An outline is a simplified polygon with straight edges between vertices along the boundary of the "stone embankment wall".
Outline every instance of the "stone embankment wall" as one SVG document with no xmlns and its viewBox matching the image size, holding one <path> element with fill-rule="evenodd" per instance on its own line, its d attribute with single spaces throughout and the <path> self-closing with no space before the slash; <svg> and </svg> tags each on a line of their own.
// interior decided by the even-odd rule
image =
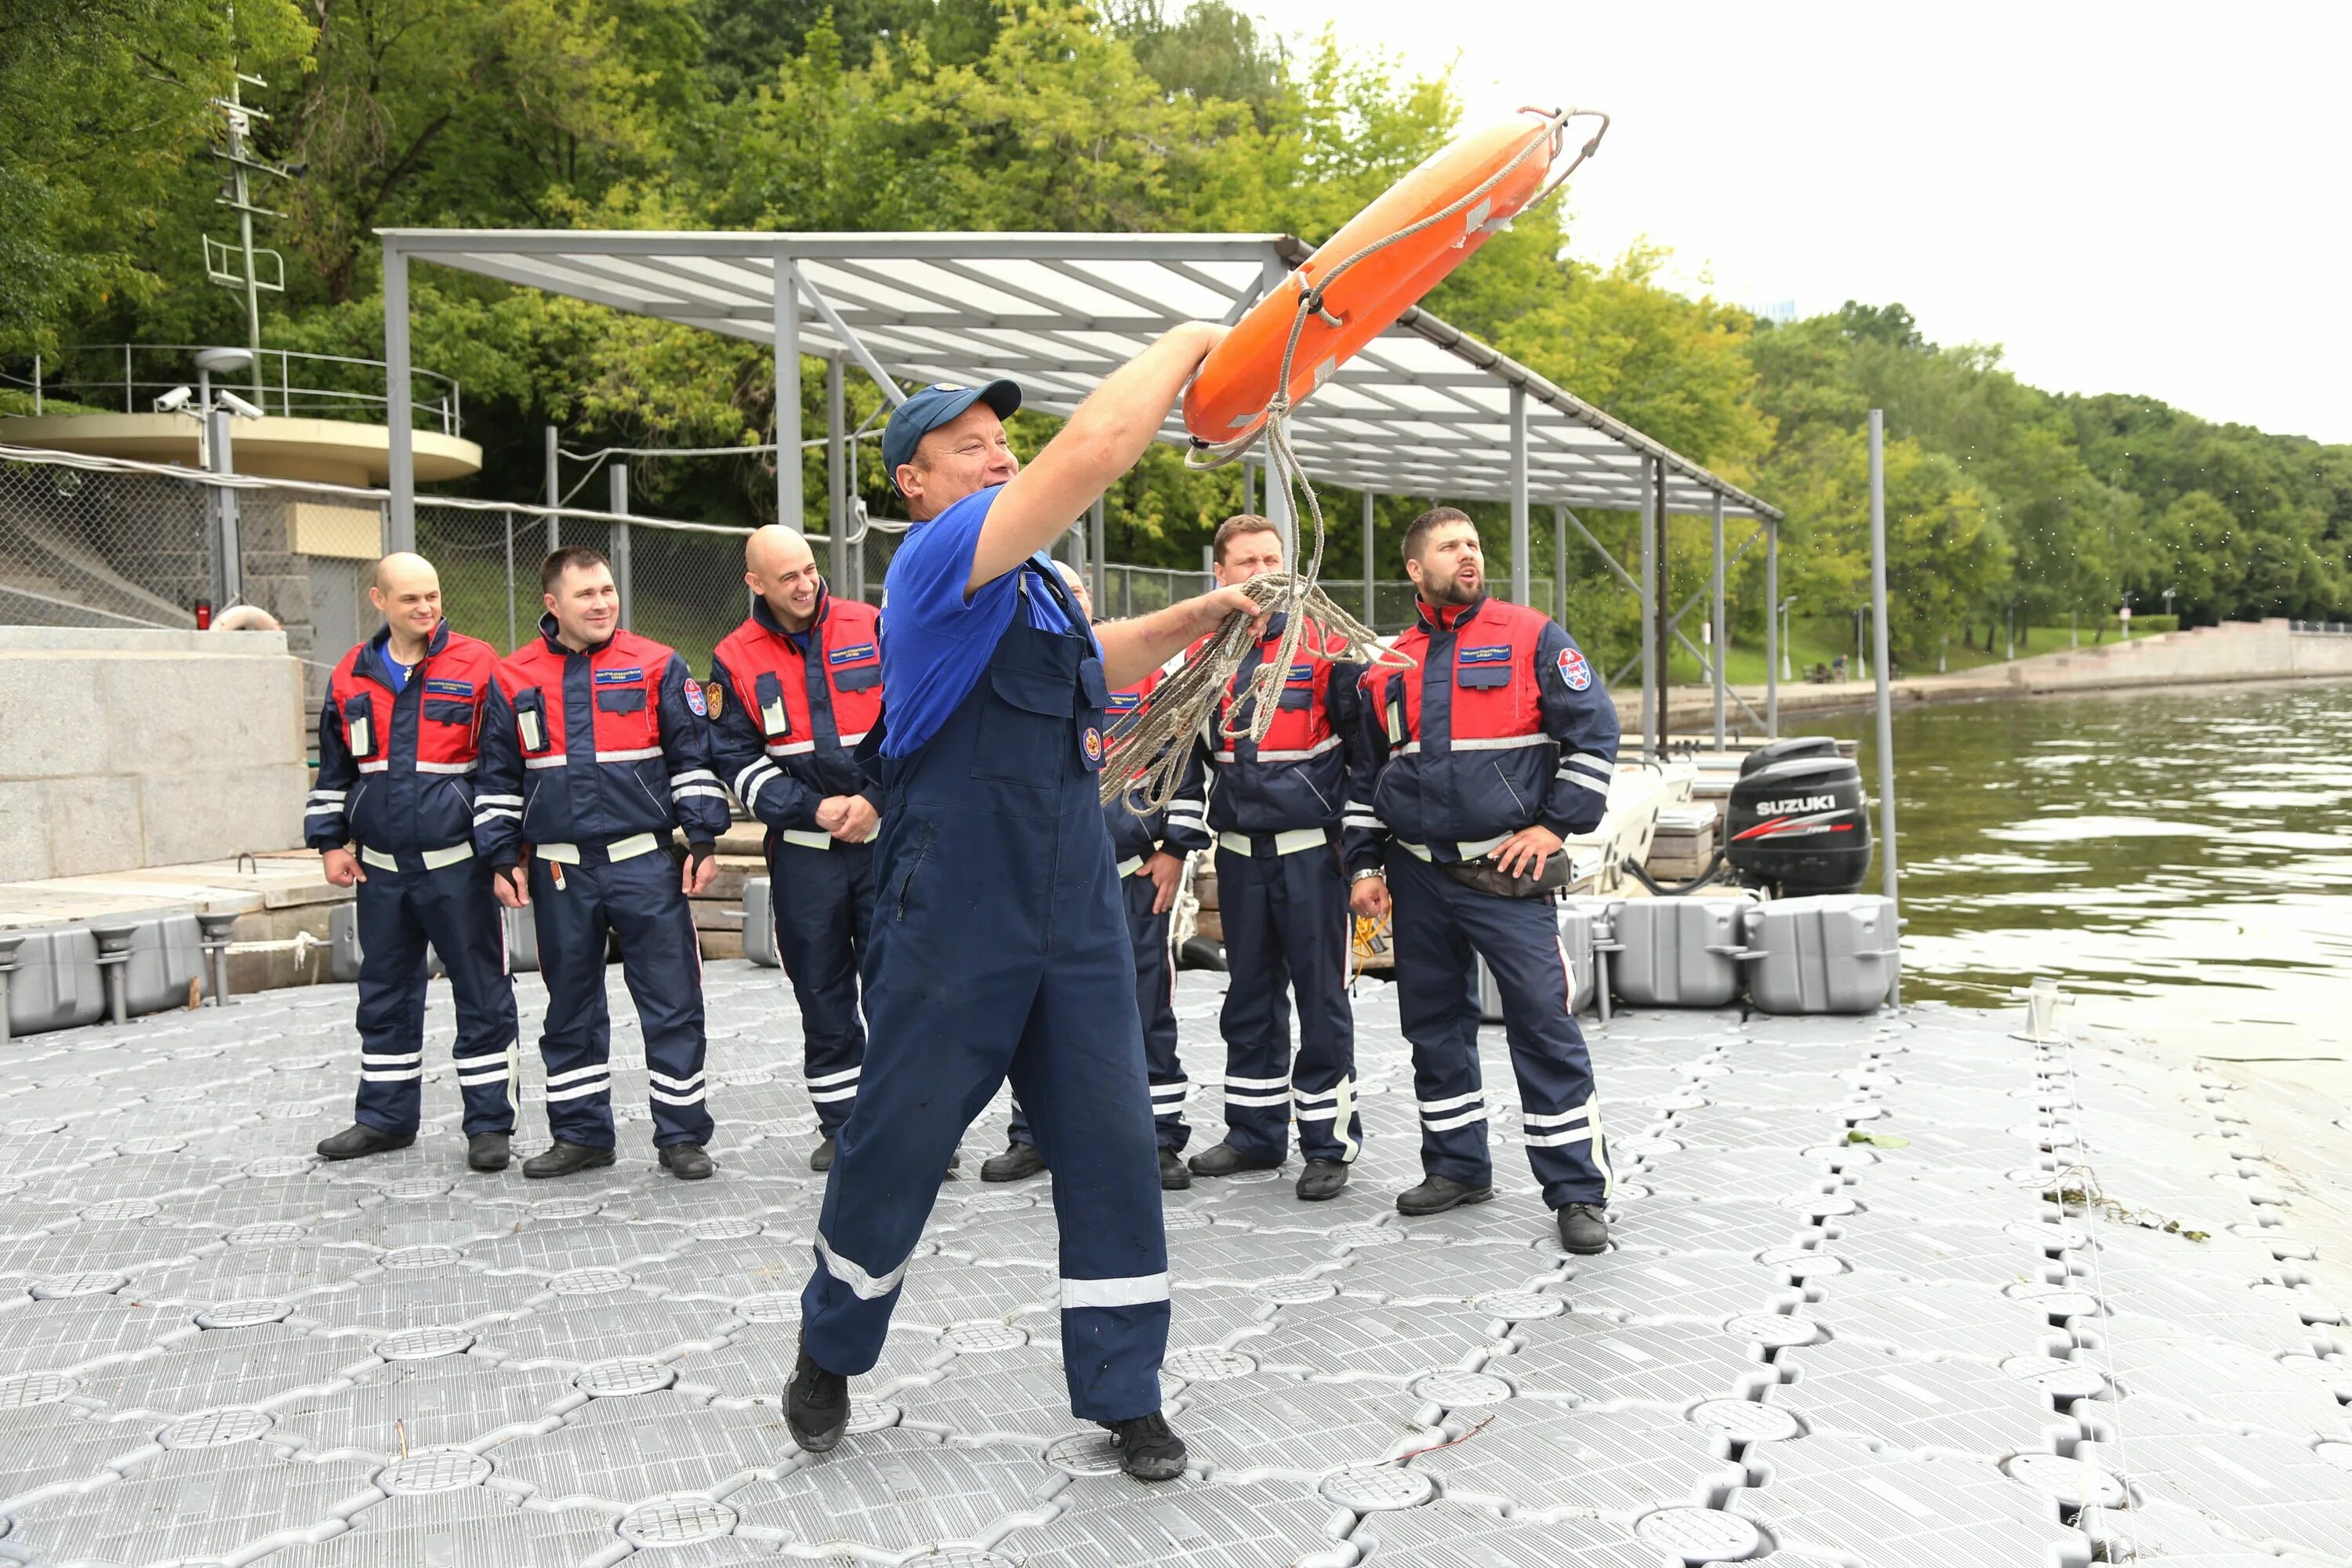
<svg viewBox="0 0 2352 1568">
<path fill-rule="evenodd" d="M 303 669 L 282 634 L 0 626 L 0 883 L 194 862 L 298 846 L 308 781 Z"/>
</svg>

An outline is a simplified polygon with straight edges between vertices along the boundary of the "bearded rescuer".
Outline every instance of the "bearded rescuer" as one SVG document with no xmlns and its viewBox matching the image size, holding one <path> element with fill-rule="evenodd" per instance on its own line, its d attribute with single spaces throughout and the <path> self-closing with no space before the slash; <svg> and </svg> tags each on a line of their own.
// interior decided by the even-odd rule
<svg viewBox="0 0 2352 1568">
<path fill-rule="evenodd" d="M 1394 644 L 1412 667 L 1367 672 L 1362 722 L 1374 765 L 1372 839 L 1352 856 L 1351 904 L 1360 915 L 1394 911 L 1395 976 L 1402 1028 L 1412 1048 L 1425 1181 L 1397 1198 L 1400 1212 L 1421 1216 L 1493 1197 L 1473 973 L 1473 954 L 1484 957 L 1500 991 L 1528 1154 L 1566 1251 L 1587 1255 L 1606 1249 L 1611 1177 L 1590 1057 L 1575 1019 L 1571 973 L 1558 935 L 1552 891 L 1566 881 L 1562 838 L 1597 827 L 1605 812 L 1620 731 L 1613 705 L 1574 640 L 1539 611 L 1487 598 L 1477 529 L 1465 512 L 1440 506 L 1414 520 L 1402 544 L 1407 573 L 1418 590 L 1419 622 Z"/>
<path fill-rule="evenodd" d="M 502 661 L 485 731 L 475 847 L 494 869 L 494 891 L 508 907 L 531 907 L 549 1005 L 541 1039 L 552 1147 L 524 1163 L 527 1177 L 551 1177 L 614 1163 L 605 962 L 607 935 L 618 940 L 625 981 L 639 1015 L 659 1164 L 681 1180 L 712 1174 L 705 1075 L 706 1037 L 698 945 L 688 900 L 715 877 L 715 844 L 731 822 L 726 792 L 709 767 L 706 700 L 679 655 L 619 626 L 619 603 L 609 564 L 597 551 L 572 545 L 551 553 L 541 566 L 545 615 L 538 636 Z M 688 844 L 684 862 L 673 858 L 671 834 L 683 827 Z"/>
<path fill-rule="evenodd" d="M 717 770 L 765 831 L 775 942 L 802 1016 L 805 1083 L 818 1117 L 820 1140 L 808 1163 L 817 1172 L 831 1167 L 838 1132 L 856 1100 L 866 1040 L 859 1011 L 858 968 L 868 942 L 875 900 L 873 849 L 882 796 L 879 782 L 864 774 L 855 751 L 878 721 L 883 707 L 877 611 L 865 603 L 834 597 L 804 538 L 790 528 L 770 523 L 746 541 L 745 580 L 755 596 L 751 616 L 715 649 L 707 696 Z"/>
<path fill-rule="evenodd" d="M 518 1020 L 502 928 L 487 864 L 475 856 L 471 840 L 482 709 L 494 684 L 498 656 L 488 644 L 452 632 L 443 616 L 437 573 L 423 557 L 402 552 L 378 563 L 369 597 L 387 624 L 335 666 L 320 716 L 320 767 L 305 812 L 305 840 L 322 854 L 324 875 L 335 886 L 354 886 L 362 957 L 357 1024 L 362 1046 L 354 1125 L 317 1145 L 323 1159 L 344 1160 L 410 1146 L 420 1126 L 428 941 L 441 957 L 456 1002 L 455 1064 L 473 1170 L 505 1169 L 513 1125 Z"/>
<path fill-rule="evenodd" d="M 822 1453 L 839 1443 L 849 1416 L 847 1378 L 875 1366 L 921 1231 L 959 1137 L 1010 1076 L 1051 1175 L 1059 1233 L 1061 1351 L 1074 1415 L 1107 1426 L 1126 1473 L 1150 1481 L 1181 1475 L 1186 1453 L 1160 1410 L 1171 1297 L 1154 1130 L 1130 943 L 1098 790 L 1108 699 L 1235 614 L 1255 614 L 1247 595 L 1223 589 L 1140 618 L 1092 628 L 1042 552 L 1141 457 L 1222 329 L 1199 323 L 1174 329 L 1101 383 L 1025 469 L 1003 425 L 1021 397 L 1013 383 L 925 388 L 895 409 L 882 439 L 886 465 L 915 522 L 889 563 L 883 676 L 890 693 L 874 938 L 864 975 L 871 1032 L 859 1096 L 839 1139 L 814 1241 L 816 1265 L 803 1291 L 801 1352 L 784 1399 L 788 1428 L 804 1449 Z"/>
</svg>

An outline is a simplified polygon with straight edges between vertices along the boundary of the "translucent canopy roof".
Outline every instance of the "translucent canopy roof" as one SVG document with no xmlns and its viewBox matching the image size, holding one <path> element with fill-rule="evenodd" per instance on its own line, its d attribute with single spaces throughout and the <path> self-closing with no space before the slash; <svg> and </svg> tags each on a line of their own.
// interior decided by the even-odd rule
<svg viewBox="0 0 2352 1568">
<path fill-rule="evenodd" d="M 1007 375 L 1023 384 L 1027 407 L 1066 416 L 1103 376 L 1169 327 L 1189 320 L 1233 321 L 1310 253 L 1304 242 L 1284 235 L 819 234 L 386 229 L 388 350 L 405 359 L 405 261 L 424 261 L 772 345 L 793 338 L 801 354 L 845 353 L 873 374 L 909 384 Z M 1313 479 L 1338 488 L 1454 500 L 1510 500 L 1513 404 L 1525 409 L 1528 499 L 1532 506 L 1637 510 L 1654 463 L 1664 468 L 1669 512 L 1711 512 L 1719 497 L 1727 516 L 1777 520 L 1780 511 L 1423 310 L 1414 310 L 1326 382 L 1293 416 L 1292 440 Z M 797 276 L 799 289 L 785 288 L 789 320 L 779 310 L 779 279 Z M 1163 437 L 1177 444 L 1188 438 L 1172 416 Z"/>
</svg>

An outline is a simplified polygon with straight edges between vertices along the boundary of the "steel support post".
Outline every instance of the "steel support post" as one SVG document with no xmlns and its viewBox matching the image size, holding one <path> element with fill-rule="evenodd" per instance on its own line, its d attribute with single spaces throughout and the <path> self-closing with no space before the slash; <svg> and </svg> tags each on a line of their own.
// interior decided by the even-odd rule
<svg viewBox="0 0 2352 1568">
<path fill-rule="evenodd" d="M 1507 476 L 1512 559 L 1512 600 L 1520 605 L 1530 605 L 1532 592 L 1528 483 L 1528 428 L 1526 388 L 1514 383 L 1508 392 L 1508 442 Z"/>
<path fill-rule="evenodd" d="M 515 573 L 514 552 L 515 513 L 510 510 L 504 512 L 504 576 L 507 632 L 505 647 L 510 651 L 517 647 L 517 634 L 515 606 Z"/>
<path fill-rule="evenodd" d="M 1553 617 L 1564 628 L 1567 616 L 1566 575 L 1568 507 L 1555 506 L 1554 556 L 1552 566 L 1554 584 L 1553 591 Z"/>
<path fill-rule="evenodd" d="M 1769 739 L 1779 739 L 1778 688 L 1781 651 L 1780 646 L 1780 614 L 1779 588 L 1778 521 L 1768 520 L 1765 524 L 1767 531 L 1766 589 L 1768 606 L 1766 638 L 1767 690 L 1765 721 Z"/>
<path fill-rule="evenodd" d="M 625 629 L 634 629 L 634 605 L 630 524 L 624 521 L 629 511 L 629 469 L 627 464 L 615 462 L 608 468 L 609 509 L 616 520 L 610 524 L 607 553 L 616 588 L 619 606 L 618 624 Z"/>
<path fill-rule="evenodd" d="M 827 357 L 825 387 L 827 436 L 826 445 L 828 563 L 827 576 L 835 591 L 858 596 L 857 574 L 852 571 L 849 534 L 845 368 L 843 354 L 836 353 Z"/>
<path fill-rule="evenodd" d="M 1375 580 L 1376 495 L 1368 489 L 1363 493 L 1361 512 L 1363 568 L 1362 596 L 1362 619 L 1367 627 L 1374 625 L 1375 601 Z"/>
<path fill-rule="evenodd" d="M 1107 565 L 1107 500 L 1099 495 L 1093 503 L 1088 515 L 1091 593 L 1098 617 L 1108 618 L 1108 607 Z"/>
<path fill-rule="evenodd" d="M 1884 894 L 1899 914 L 1896 802 L 1886 618 L 1886 581 L 1883 410 L 1871 409 L 1868 417 L 1872 621 L 1875 668 L 1877 774 L 1881 803 L 1881 859 Z M 1889 1004 L 1900 1005 L 1899 967 L 1890 984 Z"/>
<path fill-rule="evenodd" d="M 562 504 L 558 428 L 551 424 L 543 427 L 543 446 L 545 504 L 551 510 L 546 521 L 546 541 L 548 552 L 551 554 L 561 547 L 559 518 L 553 513 Z"/>
<path fill-rule="evenodd" d="M 1255 466 L 1245 458 L 1240 465 L 1243 487 L 1240 511 L 1244 514 L 1253 514 L 1257 513 Z"/>
<path fill-rule="evenodd" d="M 1712 616 L 1709 641 L 1713 679 L 1713 730 L 1714 750 L 1720 754 L 1727 749 L 1726 721 L 1727 656 L 1725 566 L 1725 502 L 1719 492 L 1715 498 L 1712 520 Z"/>
<path fill-rule="evenodd" d="M 1663 758 L 1670 735 L 1671 647 L 1670 631 L 1676 618 L 1668 617 L 1664 609 L 1671 591 L 1670 537 L 1666 468 L 1662 458 L 1653 460 L 1653 470 L 1655 502 L 1653 510 L 1656 537 L 1655 552 L 1656 569 L 1655 628 L 1658 693 L 1655 755 Z"/>
<path fill-rule="evenodd" d="M 775 418 L 777 521 L 798 531 L 805 527 L 801 456 L 803 436 L 800 397 L 798 272 L 788 255 L 780 249 L 773 257 L 772 325 Z"/>
<path fill-rule="evenodd" d="M 1655 534 L 1651 513 L 1655 501 L 1654 489 L 1645 482 L 1643 487 L 1638 523 L 1640 541 L 1640 663 L 1642 684 L 1642 722 L 1645 754 L 1654 759 L 1661 756 L 1658 711 L 1662 702 L 1662 671 L 1658 666 L 1661 614 Z"/>
<path fill-rule="evenodd" d="M 411 360 L 407 258 L 395 241 L 388 237 L 383 244 L 383 272 L 390 507 L 387 515 L 385 552 L 414 551 L 415 542 L 415 500 L 412 426 Z"/>
<path fill-rule="evenodd" d="M 215 555 L 215 580 L 217 609 L 224 611 L 242 599 L 240 519 L 237 492 L 228 486 L 209 486 Z M 207 469 L 224 475 L 234 473 L 231 415 L 225 409 L 208 411 L 203 416 L 209 427 L 206 447 Z"/>
</svg>

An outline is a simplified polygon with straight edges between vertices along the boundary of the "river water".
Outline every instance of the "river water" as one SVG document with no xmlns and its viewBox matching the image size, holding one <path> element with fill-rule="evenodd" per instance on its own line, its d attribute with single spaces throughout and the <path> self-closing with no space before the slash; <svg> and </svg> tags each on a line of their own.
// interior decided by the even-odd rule
<svg viewBox="0 0 2352 1568">
<path fill-rule="evenodd" d="M 1906 998 L 1991 1005 L 2036 975 L 2053 975 L 2079 1001 L 2077 1016 L 2234 1057 L 2326 1055 L 2352 1045 L 2352 683 L 2305 681 L 1906 708 L 1895 720 Z M 1801 731 L 1860 738 L 1864 780 L 1875 792 L 1874 727 L 1869 713 L 1806 721 Z"/>
</svg>

